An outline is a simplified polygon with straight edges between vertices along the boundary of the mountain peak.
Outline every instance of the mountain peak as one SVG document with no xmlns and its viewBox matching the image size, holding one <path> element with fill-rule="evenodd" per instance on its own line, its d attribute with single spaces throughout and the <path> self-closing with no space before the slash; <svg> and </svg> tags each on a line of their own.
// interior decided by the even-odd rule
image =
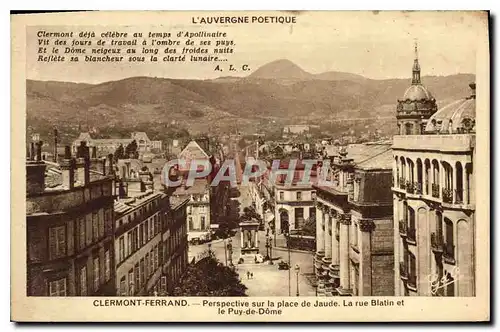
<svg viewBox="0 0 500 332">
<path fill-rule="evenodd" d="M 251 78 L 278 79 L 299 79 L 297 80 L 311 79 L 312 75 L 301 68 L 297 65 L 291 61 L 287 59 L 279 59 L 264 65 L 257 69 L 257 70 L 248 76 Z"/>
</svg>

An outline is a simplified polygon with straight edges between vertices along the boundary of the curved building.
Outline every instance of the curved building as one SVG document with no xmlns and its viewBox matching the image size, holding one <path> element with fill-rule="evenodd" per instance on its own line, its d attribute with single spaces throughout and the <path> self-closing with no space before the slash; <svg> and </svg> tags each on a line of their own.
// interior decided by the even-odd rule
<svg viewBox="0 0 500 332">
<path fill-rule="evenodd" d="M 420 85 L 418 60 L 415 60 L 412 84 L 405 95 L 406 101 L 398 101 L 398 110 L 397 115 L 400 134 L 395 136 L 393 142 L 394 255 L 395 259 L 395 296 L 475 296 L 475 291 L 475 201 L 474 197 L 475 121 L 476 108 L 475 97 L 475 84 L 469 84 L 472 91 L 468 97 L 458 100 L 435 112 L 435 101 L 427 90 Z M 407 105 L 414 105 L 414 111 L 404 112 Z M 424 109 L 420 109 L 424 105 L 429 105 Z"/>
</svg>

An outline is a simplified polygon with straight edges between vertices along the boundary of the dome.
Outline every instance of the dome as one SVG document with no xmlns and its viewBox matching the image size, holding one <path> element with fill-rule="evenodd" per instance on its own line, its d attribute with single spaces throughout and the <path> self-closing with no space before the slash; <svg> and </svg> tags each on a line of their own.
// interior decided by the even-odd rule
<svg viewBox="0 0 500 332">
<path fill-rule="evenodd" d="M 470 97 L 456 101 L 440 109 L 428 120 L 425 130 L 427 132 L 441 133 L 445 134 L 458 133 L 475 132 L 475 120 L 476 110 L 475 89 L 475 85 L 471 84 L 473 91 L 472 95 Z"/>
<path fill-rule="evenodd" d="M 419 84 L 412 84 L 406 91 L 404 95 L 403 100 L 417 101 L 420 100 L 429 100 L 433 99 L 432 95 L 431 94 L 423 85 Z"/>
</svg>

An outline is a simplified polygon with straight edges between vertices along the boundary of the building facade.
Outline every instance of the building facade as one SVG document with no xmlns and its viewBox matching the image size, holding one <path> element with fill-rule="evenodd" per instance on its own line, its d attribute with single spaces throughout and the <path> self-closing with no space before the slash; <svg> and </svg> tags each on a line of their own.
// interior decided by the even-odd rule
<svg viewBox="0 0 500 332">
<path fill-rule="evenodd" d="M 475 296 L 475 225 L 474 172 L 473 167 L 475 156 L 475 84 L 470 84 L 472 91 L 469 97 L 457 101 L 424 118 L 420 130 L 395 136 L 393 147 L 394 241 L 395 292 L 397 296 Z"/>
<path fill-rule="evenodd" d="M 288 167 L 292 167 L 289 162 L 283 161 L 276 172 L 276 178 L 273 182 L 274 190 L 274 199 L 275 225 L 277 234 L 288 233 L 292 231 L 301 229 L 309 218 L 315 219 L 316 213 L 316 209 L 314 205 L 314 201 L 316 197 L 316 191 L 312 185 L 316 180 L 316 170 L 314 167 L 309 173 L 309 181 L 303 181 L 305 166 L 300 160 L 296 164 L 295 169 L 286 174 Z M 289 175 L 292 179 L 287 179 Z"/>
<path fill-rule="evenodd" d="M 148 190 L 134 193 L 129 192 L 125 197 L 118 199 L 115 203 L 115 256 L 117 295 L 126 296 L 144 296 L 152 293 L 159 282 L 162 271 L 162 225 L 169 205 L 167 194 Z"/>
<path fill-rule="evenodd" d="M 72 158 L 70 146 L 65 147 L 65 155 L 59 164 L 48 164 L 41 159 L 41 143 L 31 145 L 31 152 L 26 163 L 27 173 L 26 211 L 27 239 L 27 296 L 80 296 L 115 295 L 115 278 L 113 228 L 113 188 L 112 157 L 109 161 L 110 165 L 106 167 L 106 160 L 91 160 L 88 147 L 82 146 L 78 152 L 84 158 Z"/>
<path fill-rule="evenodd" d="M 316 242 L 315 271 L 318 283 L 317 296 L 389 296 L 394 294 L 393 275 L 393 236 L 391 178 L 391 146 L 387 144 L 358 144 L 339 149 L 339 153 L 331 158 L 329 168 L 324 168 L 329 173 L 321 175 L 321 179 L 329 182 L 324 184 L 320 182 L 312 187 L 316 190 Z"/>
<path fill-rule="evenodd" d="M 121 145 L 125 149 L 128 144 L 135 140 L 137 144 L 139 154 L 150 152 L 161 152 L 162 148 L 162 141 L 151 141 L 145 132 L 132 132 L 130 138 L 122 138 L 100 139 L 92 138 L 91 133 L 85 132 L 87 133 L 80 133 L 79 137 L 72 144 L 73 153 L 75 153 L 82 142 L 86 142 L 86 145 L 91 148 L 95 146 L 98 156 L 106 156 L 111 153 L 115 153 L 116 149 Z"/>
<path fill-rule="evenodd" d="M 171 294 L 182 276 L 188 265 L 188 251 L 187 226 L 186 221 L 187 213 L 186 208 L 189 200 L 181 197 L 170 197 L 170 204 L 167 218 L 164 218 L 162 239 L 163 247 L 162 274 L 160 284 L 157 286 L 161 295 L 164 294 Z"/>
</svg>

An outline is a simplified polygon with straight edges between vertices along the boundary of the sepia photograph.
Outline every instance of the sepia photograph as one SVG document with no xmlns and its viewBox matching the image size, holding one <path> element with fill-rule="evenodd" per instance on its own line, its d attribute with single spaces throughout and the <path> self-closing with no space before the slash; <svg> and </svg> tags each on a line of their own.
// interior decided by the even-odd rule
<svg viewBox="0 0 500 332">
<path fill-rule="evenodd" d="M 19 126 L 12 134 L 13 154 L 13 179 L 12 256 L 20 266 L 13 269 L 13 320 L 137 320 L 123 313 L 111 318 L 111 310 L 152 310 L 142 319 L 150 321 L 268 321 L 360 321 L 355 310 L 373 310 L 365 317 L 374 321 L 414 319 L 423 306 L 420 322 L 440 320 L 437 308 L 450 304 L 442 319 L 489 320 L 489 170 L 480 165 L 489 165 L 489 70 L 488 15 L 487 11 L 339 12 L 97 12 L 12 15 L 13 68 L 12 115 Z M 208 312 L 198 317 L 186 317 L 188 308 Z M 55 308 L 66 303 L 69 308 L 58 313 Z M 78 306 L 90 313 L 69 312 Z"/>
</svg>

